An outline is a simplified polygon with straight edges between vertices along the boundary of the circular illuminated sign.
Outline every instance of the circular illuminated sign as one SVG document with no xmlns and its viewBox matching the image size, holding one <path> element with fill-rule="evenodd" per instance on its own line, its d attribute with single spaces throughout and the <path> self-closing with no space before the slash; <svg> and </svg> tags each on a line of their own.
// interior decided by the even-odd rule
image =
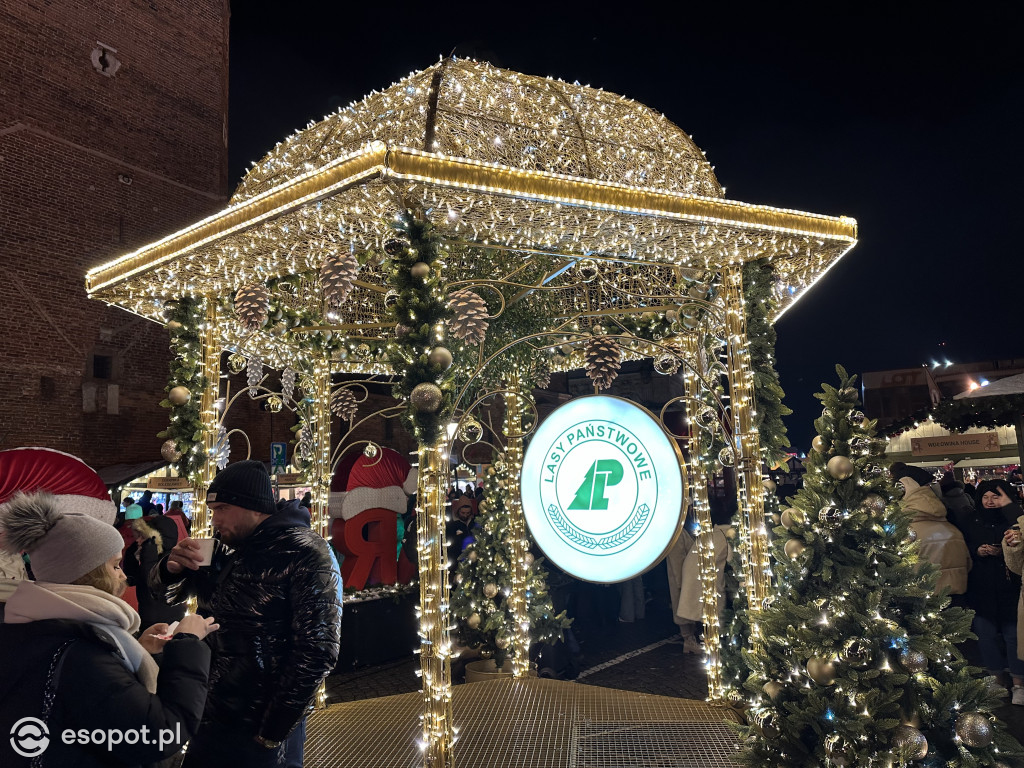
<svg viewBox="0 0 1024 768">
<path fill-rule="evenodd" d="M 684 489 L 681 458 L 676 445 L 649 410 L 617 397 L 595 395 L 576 399 L 555 410 L 537 429 L 525 454 L 521 478 L 521 500 L 526 521 L 539 547 L 558 568 L 583 580 L 602 583 L 622 582 L 641 574 L 660 560 L 678 533 L 682 520 Z"/>
</svg>

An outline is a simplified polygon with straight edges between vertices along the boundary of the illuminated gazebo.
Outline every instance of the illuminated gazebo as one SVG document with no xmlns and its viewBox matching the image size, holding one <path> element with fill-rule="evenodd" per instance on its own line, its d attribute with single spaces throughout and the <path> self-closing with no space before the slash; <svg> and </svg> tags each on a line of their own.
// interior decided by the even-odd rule
<svg viewBox="0 0 1024 768">
<path fill-rule="evenodd" d="M 424 742 L 427 765 L 450 765 L 452 740 L 443 497 L 450 431 L 432 428 L 452 421 L 463 427 L 487 392 L 504 392 L 510 420 L 529 407 L 528 362 L 540 356 L 556 371 L 585 367 L 587 344 L 604 338 L 626 358 L 653 357 L 669 371 L 683 368 L 689 417 L 705 409 L 719 375 L 728 376 L 729 400 L 715 410 L 737 467 L 748 594 L 753 612 L 768 598 L 768 554 L 765 542 L 759 445 L 752 414 L 752 380 L 745 331 L 742 267 L 753 260 L 770 264 L 778 316 L 787 310 L 857 242 L 855 220 L 726 200 L 708 160 L 687 134 L 645 105 L 598 89 L 503 70 L 472 60 L 446 59 L 311 125 L 282 141 L 250 170 L 225 210 L 88 272 L 88 295 L 164 324 L 186 298 L 198 313 L 190 329 L 201 362 L 195 381 L 203 381 L 199 414 L 205 435 L 194 474 L 199 530 L 207 523 L 202 491 L 212 478 L 221 414 L 216 410 L 221 352 L 298 375 L 304 407 L 288 392 L 262 393 L 301 413 L 316 522 L 326 526 L 328 484 L 340 452 L 330 442 L 330 403 L 341 373 L 346 379 L 393 377 L 441 388 L 443 399 L 406 405 L 420 445 L 420 545 Z M 505 341 L 486 350 L 480 336 L 452 333 L 454 304 L 428 329 L 429 345 L 409 325 L 412 308 L 461 290 L 486 302 L 491 331 Z M 396 215 L 430 226 L 433 262 L 412 264 L 413 283 L 401 266 L 408 243 L 396 239 Z M 359 269 L 340 302 L 325 293 L 327 264 L 353 265 Z M 706 486 L 691 475 L 704 552 L 712 558 Z M 709 635 L 711 697 L 718 697 L 716 639 Z M 455 360 L 425 362 L 433 344 L 449 346 Z M 514 463 L 521 454 L 521 436 L 511 427 L 506 457 Z M 527 637 L 517 639 L 517 675 L 525 674 Z M 718 619 L 712 584 L 705 615 Z M 701 438 L 691 436 L 690 455 L 702 455 Z M 257 309 L 256 317 L 236 315 L 241 304 Z M 486 383 L 489 369 L 500 369 L 499 383 Z"/>
</svg>

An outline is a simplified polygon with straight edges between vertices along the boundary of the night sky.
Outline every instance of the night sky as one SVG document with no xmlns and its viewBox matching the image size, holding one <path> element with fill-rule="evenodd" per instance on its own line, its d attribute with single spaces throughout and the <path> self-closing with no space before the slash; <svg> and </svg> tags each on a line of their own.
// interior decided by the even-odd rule
<svg viewBox="0 0 1024 768">
<path fill-rule="evenodd" d="M 822 381 L 835 382 L 834 365 L 841 362 L 851 373 L 920 365 L 936 359 L 964 362 L 1024 356 L 1024 269 L 1015 233 L 1020 226 L 1024 164 L 1024 81 L 1022 13 L 1016 3 L 959 5 L 956 14 L 944 4 L 817 4 L 800 13 L 761 3 L 761 16 L 726 2 L 717 12 L 682 2 L 671 12 L 655 10 L 670 3 L 577 4 L 582 10 L 568 11 L 565 3 L 521 4 L 502 3 L 444 4 L 353 3 L 322 0 L 235 0 L 231 25 L 230 172 L 235 185 L 247 167 L 293 131 L 454 52 L 528 74 L 549 75 L 619 93 L 653 107 L 688 132 L 706 153 L 728 198 L 858 219 L 860 243 L 778 323 L 777 365 L 790 408 L 789 431 L 795 447 L 807 450 L 820 407 L 812 397 Z"/>
</svg>

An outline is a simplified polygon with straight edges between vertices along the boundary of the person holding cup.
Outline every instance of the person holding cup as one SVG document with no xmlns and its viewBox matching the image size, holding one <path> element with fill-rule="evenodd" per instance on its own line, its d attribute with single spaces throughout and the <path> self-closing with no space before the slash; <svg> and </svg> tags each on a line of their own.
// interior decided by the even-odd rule
<svg viewBox="0 0 1024 768">
<path fill-rule="evenodd" d="M 1024 550 L 1021 529 L 1024 524 L 1024 514 L 1016 501 L 1011 486 L 1004 480 L 992 481 L 993 488 L 986 488 L 986 483 L 979 484 L 979 500 L 983 506 L 994 505 L 1009 521 L 1016 514 L 1016 522 L 1006 527 L 1001 544 L 1003 558 L 1007 569 L 1018 576 L 1018 584 L 1024 567 Z M 1017 603 L 1016 614 L 1016 654 L 1018 663 L 1024 662 L 1024 592 L 1020 592 Z M 1024 707 L 1024 675 L 1019 676 L 1015 675 L 1012 703 Z M 1007 643 L 1007 655 L 1011 654 L 1010 643 L 1011 635 L 1006 635 Z M 1024 672 L 1024 664 L 1020 667 Z M 1015 668 L 1011 665 L 1011 671 Z"/>
<path fill-rule="evenodd" d="M 309 528 L 309 514 L 294 501 L 277 506 L 267 468 L 257 460 L 232 463 L 215 477 L 208 490 L 206 500 L 217 539 L 185 538 L 150 573 L 150 585 L 172 605 L 195 595 L 200 608 L 215 611 L 223 629 L 212 640 L 211 683 L 202 725 L 189 747 L 183 767 L 188 768 L 237 764 L 253 768 L 301 764 L 305 720 L 318 686 L 336 664 L 340 641 L 340 584 L 325 540 Z"/>
</svg>

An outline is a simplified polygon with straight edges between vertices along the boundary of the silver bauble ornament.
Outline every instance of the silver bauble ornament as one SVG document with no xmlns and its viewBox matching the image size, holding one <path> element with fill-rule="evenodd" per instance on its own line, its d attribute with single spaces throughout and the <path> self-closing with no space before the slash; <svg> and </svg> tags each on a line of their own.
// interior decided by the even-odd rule
<svg viewBox="0 0 1024 768">
<path fill-rule="evenodd" d="M 385 294 L 383 302 L 385 308 L 390 308 L 398 302 L 399 296 L 398 290 L 390 289 Z"/>
<path fill-rule="evenodd" d="M 838 480 L 845 480 L 851 477 L 855 471 L 855 467 L 853 463 L 848 457 L 842 456 L 834 456 L 827 462 L 827 470 L 832 477 Z"/>
<path fill-rule="evenodd" d="M 860 424 L 864 422 L 866 417 L 864 413 L 860 411 L 855 411 L 851 414 L 850 419 L 855 423 Z"/>
<path fill-rule="evenodd" d="M 481 616 L 477 613 L 472 613 L 467 619 L 467 626 L 471 629 L 477 629 L 481 622 Z"/>
<path fill-rule="evenodd" d="M 861 501 L 861 506 L 867 509 L 871 515 L 876 517 L 884 513 L 886 506 L 886 502 L 884 498 L 877 494 L 870 494 Z"/>
<path fill-rule="evenodd" d="M 362 451 L 364 456 L 371 459 L 377 457 L 379 450 L 378 446 L 373 443 L 367 443 Z"/>
<path fill-rule="evenodd" d="M 762 480 L 762 484 L 766 491 L 770 493 L 774 493 L 777 489 L 777 485 L 775 481 L 770 478 Z"/>
<path fill-rule="evenodd" d="M 707 286 L 698 283 L 693 285 L 688 289 L 687 293 L 689 297 L 696 300 L 700 300 L 706 298 Z"/>
<path fill-rule="evenodd" d="M 926 672 L 928 668 L 928 658 L 926 654 L 920 651 L 911 649 L 904 649 L 899 655 L 899 662 L 906 670 L 912 674 L 916 674 Z"/>
<path fill-rule="evenodd" d="M 474 417 L 468 417 L 460 426 L 458 432 L 458 436 L 461 441 L 472 444 L 477 442 L 483 437 L 483 429 L 481 424 Z"/>
<path fill-rule="evenodd" d="M 355 358 L 359 361 L 366 361 L 371 357 L 372 351 L 369 345 L 365 343 L 359 343 L 353 351 Z"/>
<path fill-rule="evenodd" d="M 679 360 L 674 354 L 668 353 L 663 353 L 656 358 L 653 364 L 654 371 L 663 375 L 673 375 L 678 371 L 680 364 Z"/>
<path fill-rule="evenodd" d="M 915 727 L 905 724 L 895 727 L 892 736 L 891 745 L 894 749 L 903 750 L 907 757 L 912 760 L 923 760 L 928 754 L 928 743 L 923 733 Z"/>
<path fill-rule="evenodd" d="M 231 353 L 228 358 L 228 368 L 232 374 L 238 374 L 245 370 L 247 362 L 246 357 L 239 353 Z"/>
<path fill-rule="evenodd" d="M 451 367 L 453 361 L 453 357 L 451 351 L 445 347 L 441 346 L 436 346 L 430 352 L 428 358 L 430 363 L 440 368 L 444 371 Z"/>
<path fill-rule="evenodd" d="M 784 544 L 784 551 L 787 556 L 794 560 L 798 558 L 803 553 L 806 548 L 804 542 L 796 538 L 791 538 Z"/>
<path fill-rule="evenodd" d="M 833 733 L 826 737 L 824 743 L 825 751 L 832 764 L 841 768 L 845 768 L 853 765 L 856 757 L 854 748 L 850 740 L 840 734 Z"/>
<path fill-rule="evenodd" d="M 710 406 L 704 406 L 696 413 L 696 419 L 699 424 L 704 427 L 709 427 L 717 422 L 717 413 L 715 409 Z"/>
<path fill-rule="evenodd" d="M 827 527 L 834 527 L 839 525 L 844 519 L 844 514 L 842 510 L 831 505 L 826 505 L 819 510 L 818 518 L 819 522 Z"/>
<path fill-rule="evenodd" d="M 955 733 L 963 743 L 969 747 L 982 748 L 989 746 L 993 739 L 993 730 L 991 722 L 982 713 L 975 712 L 962 714 L 956 718 L 954 726 Z"/>
<path fill-rule="evenodd" d="M 411 276 L 418 279 L 426 279 L 431 274 L 431 266 L 424 262 L 415 262 L 410 269 Z"/>
<path fill-rule="evenodd" d="M 492 598 L 496 596 L 498 592 L 498 588 L 496 584 L 492 583 L 486 583 L 483 588 L 483 592 L 484 596 L 488 598 Z"/>
<path fill-rule="evenodd" d="M 727 446 L 719 451 L 718 458 L 719 462 L 725 467 L 732 467 L 735 463 L 735 454 L 732 448 Z"/>
<path fill-rule="evenodd" d="M 282 398 L 276 395 L 271 395 L 266 399 L 267 410 L 273 413 L 277 413 L 281 411 L 283 407 L 283 402 Z"/>
<path fill-rule="evenodd" d="M 172 463 L 178 461 L 182 455 L 178 449 L 175 439 L 168 439 L 161 445 L 161 456 L 167 461 Z"/>
<path fill-rule="evenodd" d="M 812 443 L 812 449 L 819 453 L 823 453 L 828 449 L 828 444 L 822 436 L 818 435 L 813 438 Z"/>
<path fill-rule="evenodd" d="M 428 382 L 424 382 L 415 386 L 410 395 L 410 401 L 415 409 L 427 413 L 433 413 L 439 410 L 443 401 L 443 393 L 440 387 L 435 384 Z"/>
<path fill-rule="evenodd" d="M 792 529 L 794 525 L 803 524 L 804 520 L 803 513 L 794 508 L 788 508 L 782 512 L 780 520 L 781 524 L 788 530 Z"/>
<path fill-rule="evenodd" d="M 395 238 L 385 240 L 382 247 L 385 253 L 389 256 L 395 257 L 403 253 L 409 246 L 409 242 L 403 239 Z"/>
<path fill-rule="evenodd" d="M 767 739 L 775 739 L 779 734 L 777 718 L 775 713 L 771 711 L 763 711 L 752 716 L 752 721 L 755 728 Z"/>
<path fill-rule="evenodd" d="M 918 538 L 918 534 L 916 530 L 912 528 L 908 529 L 907 540 L 910 543 L 914 543 Z"/>
<path fill-rule="evenodd" d="M 835 665 L 832 661 L 817 657 L 813 657 L 806 663 L 806 669 L 809 677 L 816 683 L 820 685 L 827 686 L 831 685 L 835 682 L 836 676 L 836 669 Z"/>
<path fill-rule="evenodd" d="M 523 560 L 527 567 L 532 566 L 535 560 L 533 555 L 527 551 L 524 555 Z"/>
<path fill-rule="evenodd" d="M 179 406 L 187 404 L 191 399 L 192 393 L 186 386 L 176 386 L 171 389 L 168 394 L 168 398 L 172 404 Z"/>
<path fill-rule="evenodd" d="M 873 648 L 871 642 L 865 638 L 859 637 L 855 637 L 847 641 L 843 647 L 840 656 L 842 662 L 856 668 L 865 668 L 871 661 L 873 656 L 872 652 Z"/>
</svg>

